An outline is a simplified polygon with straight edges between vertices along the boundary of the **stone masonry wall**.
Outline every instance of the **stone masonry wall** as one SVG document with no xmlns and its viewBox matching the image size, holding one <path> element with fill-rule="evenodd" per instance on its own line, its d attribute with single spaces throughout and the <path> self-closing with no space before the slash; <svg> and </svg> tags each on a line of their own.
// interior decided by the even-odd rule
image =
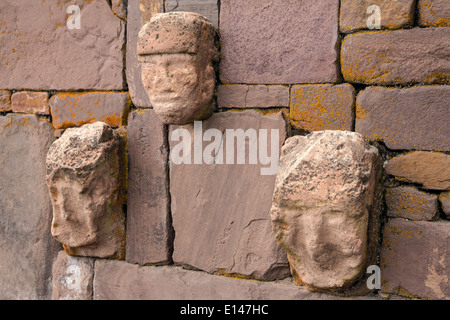
<svg viewBox="0 0 450 320">
<path fill-rule="evenodd" d="M 214 115 L 203 123 L 203 133 L 207 128 L 279 129 L 279 148 L 288 137 L 323 130 L 357 131 L 380 150 L 384 163 L 384 202 L 378 262 L 381 272 L 381 288 L 350 297 L 361 299 L 450 299 L 450 2 L 446 0 L 220 0 L 49 0 L 43 1 L 1 0 L 0 8 L 0 299 L 333 299 L 342 297 L 312 291 L 293 282 L 286 255 L 273 237 L 269 215 L 276 176 L 260 174 L 261 165 L 254 166 L 193 164 L 175 165 L 170 159 L 170 152 L 175 147 L 169 138 L 175 127 L 162 124 L 154 112 L 142 85 L 136 51 L 137 36 L 141 27 L 157 12 L 193 11 L 205 15 L 218 31 L 221 56 L 217 74 L 216 107 Z M 127 198 L 126 253 L 123 260 L 69 256 L 50 235 L 52 209 L 45 179 L 45 158 L 50 146 L 66 129 L 97 121 L 105 122 L 123 135 L 127 142 Z M 76 11 L 67 9 L 74 4 L 81 12 L 78 22 Z"/>
</svg>

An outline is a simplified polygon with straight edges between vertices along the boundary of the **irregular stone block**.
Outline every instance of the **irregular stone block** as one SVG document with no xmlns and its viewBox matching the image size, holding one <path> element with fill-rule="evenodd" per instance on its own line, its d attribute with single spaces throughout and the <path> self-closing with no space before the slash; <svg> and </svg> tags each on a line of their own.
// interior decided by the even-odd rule
<svg viewBox="0 0 450 320">
<path fill-rule="evenodd" d="M 419 84 L 450 84 L 450 68 L 448 61 L 450 54 L 448 50 L 450 43 L 450 28 L 414 28 L 413 29 L 375 32 L 363 32 L 346 36 L 342 44 L 341 57 L 342 74 L 347 82 L 375 85 Z"/>
<path fill-rule="evenodd" d="M 441 190 L 445 190 L 450 188 L 450 156 L 442 153 L 417 151 L 395 157 L 389 161 L 385 167 L 386 173 L 395 176 L 396 179 L 420 184 L 426 189 Z"/>
<path fill-rule="evenodd" d="M 52 211 L 51 203 L 45 180 L 46 171 L 45 162 L 47 151 L 54 139 L 51 125 L 48 121 L 40 120 L 34 115 L 9 114 L 0 118 L 0 249 L 0 299 L 15 300 L 26 300 L 51 299 L 51 265 L 61 247 L 51 236 L 50 230 Z"/>
<path fill-rule="evenodd" d="M 194 12 L 198 13 L 202 15 L 212 22 L 215 28 L 218 29 L 219 25 L 219 17 L 218 2 L 215 0 L 165 0 L 165 12 L 183 11 L 186 12 Z"/>
<path fill-rule="evenodd" d="M 378 6 L 380 14 L 380 20 L 379 27 L 383 29 L 396 29 L 408 27 L 413 24 L 416 0 L 341 0 L 340 9 L 340 30 L 343 34 L 362 29 L 371 29 L 374 23 L 375 18 L 374 14 L 378 14 L 370 7 L 374 5 Z"/>
<path fill-rule="evenodd" d="M 44 115 L 49 115 L 49 92 L 36 92 L 24 91 L 20 91 L 14 93 L 11 98 L 11 107 L 13 112 L 20 113 L 32 113 Z"/>
<path fill-rule="evenodd" d="M 273 86 L 255 85 L 219 85 L 217 94 L 218 104 L 218 108 L 258 108 L 281 107 L 289 107 L 289 87 L 285 86 L 271 85 Z"/>
<path fill-rule="evenodd" d="M 419 13 L 418 17 L 420 26 L 429 27 L 450 27 L 450 3 L 446 0 L 418 0 L 418 5 L 417 3 Z"/>
<path fill-rule="evenodd" d="M 152 106 L 142 83 L 141 76 L 141 65 L 138 61 L 137 50 L 137 46 L 138 34 L 141 28 L 145 23 L 149 22 L 152 16 L 157 13 L 163 12 L 164 8 L 163 0 L 128 0 L 127 39 L 126 62 L 126 75 L 129 92 L 131 99 L 136 107 L 143 108 L 148 108 Z"/>
<path fill-rule="evenodd" d="M 441 220 L 432 222 L 420 221 L 413 222 L 402 219 L 391 219 L 384 228 L 383 243 L 381 254 L 381 277 L 382 291 L 412 297 L 435 299 L 450 299 L 450 253 L 448 246 L 450 239 L 450 222 Z"/>
<path fill-rule="evenodd" d="M 328 84 L 322 85 L 295 85 L 291 87 L 290 110 L 290 123 L 294 128 L 301 129 L 308 131 L 335 130 L 343 130 L 352 131 L 353 121 L 353 110 L 355 98 L 355 89 L 349 84 L 334 85 Z"/>
<path fill-rule="evenodd" d="M 50 90 L 122 90 L 126 88 L 123 75 L 124 67 L 123 61 L 125 33 L 125 23 L 114 15 L 107 1 L 80 0 L 75 4 L 57 1 L 32 2 L 25 0 L 5 0 L 0 3 L 3 22 L 0 28 L 0 40 L 2 44 L 0 48 L 0 63 L 2 67 L 2 75 L 0 79 L 0 88 L 11 89 Z M 80 16 L 75 12 L 69 5 L 75 5 L 79 8 Z"/>
<path fill-rule="evenodd" d="M 269 214 L 276 170 L 278 165 L 278 152 L 285 138 L 285 123 L 280 112 L 272 115 L 262 115 L 255 111 L 215 113 L 209 120 L 180 127 L 170 126 L 169 138 L 171 152 L 170 159 L 170 185 L 172 216 L 175 233 L 173 259 L 176 264 L 191 266 L 212 273 L 238 274 L 248 277 L 270 280 L 287 276 L 289 271 L 285 253 L 276 243 L 272 233 Z"/>
<path fill-rule="evenodd" d="M 222 0 L 220 11 L 220 27 L 221 53 L 220 76 L 223 83 L 271 84 L 287 84 L 335 82 L 339 79 L 337 46 L 338 40 L 339 0 L 307 0 L 300 3 L 296 0 L 250 0 L 246 1 L 234 0 Z"/>
<path fill-rule="evenodd" d="M 450 120 L 450 114 L 448 110 L 448 101 L 450 101 L 450 88 L 446 86 L 421 86 L 403 89 L 378 87 L 370 87 L 359 93 L 356 102 L 356 131 L 362 133 L 368 140 L 382 140 L 388 148 L 404 150 L 410 149 L 450 151 L 450 142 L 448 138 L 450 131 L 448 124 Z"/>
<path fill-rule="evenodd" d="M 279 170 L 274 191 L 271 216 L 274 233 L 279 243 L 287 252 L 293 275 L 296 281 L 313 289 L 338 291 L 356 283 L 366 271 L 368 265 L 375 264 L 376 259 L 381 203 L 380 185 L 381 159 L 376 148 L 371 146 L 358 133 L 338 131 L 318 131 L 305 136 L 297 136 L 287 139 L 281 153 Z"/>
<path fill-rule="evenodd" d="M 127 236 L 126 259 L 130 263 L 149 264 L 168 264 L 171 260 L 173 237 L 170 215 L 170 202 L 168 172 L 168 145 L 166 135 L 166 129 L 153 110 L 141 110 L 130 113 L 128 123 L 129 180 L 127 206 Z"/>
<path fill-rule="evenodd" d="M 391 217 L 397 217 L 406 218 L 412 220 L 433 220 L 436 218 L 438 211 L 438 202 L 437 196 L 421 191 L 413 187 L 404 187 L 388 188 L 385 195 L 386 203 L 388 208 L 387 215 Z"/>
<path fill-rule="evenodd" d="M 128 0 L 112 0 L 111 3 L 111 8 L 115 15 L 121 19 L 126 20 L 127 18 L 127 8 Z"/>
<path fill-rule="evenodd" d="M 50 100 L 51 112 L 54 129 L 66 129 L 67 127 L 78 126 L 99 121 L 104 122 L 113 127 L 120 127 L 126 120 L 130 104 L 127 92 L 90 92 L 86 93 L 56 93 Z"/>
<path fill-rule="evenodd" d="M 0 112 L 6 112 L 11 111 L 11 103 L 10 99 L 11 95 L 9 91 L 7 90 L 0 90 Z"/>
<path fill-rule="evenodd" d="M 442 209 L 449 219 L 450 217 L 450 191 L 448 191 L 440 194 L 439 199 L 441 206 Z"/>
<path fill-rule="evenodd" d="M 249 281 L 211 275 L 203 272 L 185 270 L 179 267 L 171 267 L 167 266 L 159 267 L 146 266 L 142 267 L 120 261 L 97 260 L 95 264 L 94 295 L 94 300 L 306 300 L 339 299 L 336 297 L 311 291 L 296 286 L 289 280 L 270 282 Z"/>
<path fill-rule="evenodd" d="M 124 142 L 121 135 L 102 122 L 98 122 L 77 128 L 69 128 L 50 147 L 47 157 L 47 184 L 50 192 L 53 208 L 53 220 L 51 226 L 52 236 L 61 243 L 69 254 L 79 256 L 90 256 L 103 258 L 110 257 L 118 259 L 124 259 L 125 241 L 125 218 L 123 210 L 124 199 L 120 190 L 124 187 L 124 168 L 122 164 L 123 158 Z"/>
<path fill-rule="evenodd" d="M 68 255 L 63 251 L 60 251 L 54 264 L 53 265 L 53 270 L 52 283 L 53 287 L 52 294 L 52 300 L 92 300 L 93 292 L 94 264 L 94 258 L 75 257 Z"/>
</svg>

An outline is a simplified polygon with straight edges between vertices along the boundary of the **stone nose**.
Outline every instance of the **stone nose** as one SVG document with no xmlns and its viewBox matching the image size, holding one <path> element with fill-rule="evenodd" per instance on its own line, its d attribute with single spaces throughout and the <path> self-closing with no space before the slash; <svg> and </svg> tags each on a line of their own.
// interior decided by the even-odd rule
<svg viewBox="0 0 450 320">
<path fill-rule="evenodd" d="M 169 74 L 169 72 L 167 68 L 161 66 L 157 68 L 155 75 L 155 86 L 161 91 L 172 91 L 172 83 L 171 78 Z"/>
</svg>

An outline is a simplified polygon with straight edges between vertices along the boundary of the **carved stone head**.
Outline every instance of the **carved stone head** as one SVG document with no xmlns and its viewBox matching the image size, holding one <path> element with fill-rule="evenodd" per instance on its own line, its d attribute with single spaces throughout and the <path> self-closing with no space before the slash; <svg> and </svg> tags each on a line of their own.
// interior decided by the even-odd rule
<svg viewBox="0 0 450 320">
<path fill-rule="evenodd" d="M 215 31 L 213 25 L 204 17 L 198 14 L 189 12 L 174 12 L 155 15 L 139 32 L 137 50 L 142 67 L 142 81 L 151 103 L 156 113 L 164 124 L 181 125 L 208 118 L 212 114 L 214 106 L 213 101 L 215 86 L 215 76 L 214 63 L 218 56 L 218 52 L 215 46 Z"/>
</svg>

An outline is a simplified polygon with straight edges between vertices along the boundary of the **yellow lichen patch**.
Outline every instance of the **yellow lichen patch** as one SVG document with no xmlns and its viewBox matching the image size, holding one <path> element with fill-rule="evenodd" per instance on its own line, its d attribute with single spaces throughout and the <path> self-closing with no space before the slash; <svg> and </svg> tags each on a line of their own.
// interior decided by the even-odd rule
<svg viewBox="0 0 450 320">
<path fill-rule="evenodd" d="M 235 273 L 227 273 L 226 274 L 225 269 L 219 269 L 217 273 L 215 275 L 234 279 L 243 280 L 249 280 L 260 281 L 254 276 L 247 276 Z"/>
</svg>

